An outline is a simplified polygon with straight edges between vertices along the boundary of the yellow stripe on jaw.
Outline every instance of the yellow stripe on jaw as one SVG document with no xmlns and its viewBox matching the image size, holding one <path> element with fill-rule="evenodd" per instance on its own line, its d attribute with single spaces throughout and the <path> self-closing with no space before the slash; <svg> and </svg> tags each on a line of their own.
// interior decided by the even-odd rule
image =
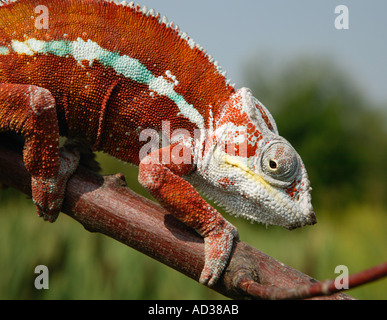
<svg viewBox="0 0 387 320">
<path fill-rule="evenodd" d="M 225 163 L 238 168 L 242 170 L 245 175 L 249 178 L 254 180 L 264 186 L 265 189 L 269 192 L 270 192 L 270 184 L 264 180 L 264 179 L 249 168 L 240 161 L 234 157 L 226 154 L 222 154 L 222 159 Z"/>
</svg>

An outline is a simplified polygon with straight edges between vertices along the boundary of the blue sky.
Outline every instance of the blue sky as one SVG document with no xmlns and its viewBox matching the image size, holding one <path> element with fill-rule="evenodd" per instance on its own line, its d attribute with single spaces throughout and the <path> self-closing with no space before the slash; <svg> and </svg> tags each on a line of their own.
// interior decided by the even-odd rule
<svg viewBox="0 0 387 320">
<path fill-rule="evenodd" d="M 283 62 L 301 55 L 331 57 L 335 63 L 345 70 L 372 100 L 387 108 L 387 0 L 350 0 L 344 1 L 322 0 L 240 0 L 236 1 L 226 0 L 197 0 L 193 1 L 181 0 L 141 0 L 140 4 L 154 9 L 172 20 L 193 39 L 204 47 L 220 64 L 237 87 L 245 86 L 243 72 L 248 61 L 254 57 L 266 56 L 279 65 Z M 335 7 L 344 4 L 349 8 L 349 30 L 337 30 L 333 24 L 336 18 Z"/>
</svg>

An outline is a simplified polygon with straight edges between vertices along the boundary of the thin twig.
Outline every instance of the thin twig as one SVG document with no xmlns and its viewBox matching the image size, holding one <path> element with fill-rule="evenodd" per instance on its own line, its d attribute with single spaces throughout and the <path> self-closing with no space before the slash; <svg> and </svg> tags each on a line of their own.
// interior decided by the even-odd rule
<svg viewBox="0 0 387 320">
<path fill-rule="evenodd" d="M 250 295 L 264 299 L 280 300 L 287 299 L 303 299 L 321 296 L 328 296 L 334 293 L 342 291 L 342 289 L 337 287 L 334 280 L 327 280 L 307 285 L 290 288 L 282 288 L 265 286 L 253 281 L 249 276 L 242 276 L 238 282 L 238 286 L 245 292 Z M 351 289 L 369 282 L 374 281 L 387 276 L 387 263 L 383 263 L 381 264 L 360 272 L 349 276 L 348 279 L 348 286 L 346 290 Z"/>
</svg>

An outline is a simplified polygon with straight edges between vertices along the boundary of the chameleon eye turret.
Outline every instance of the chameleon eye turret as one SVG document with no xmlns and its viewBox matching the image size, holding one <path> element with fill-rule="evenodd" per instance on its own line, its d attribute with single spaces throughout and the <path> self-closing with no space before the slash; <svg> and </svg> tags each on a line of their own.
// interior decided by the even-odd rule
<svg viewBox="0 0 387 320">
<path fill-rule="evenodd" d="M 276 141 L 265 146 L 261 156 L 260 167 L 263 176 L 266 181 L 274 185 L 285 187 L 294 181 L 301 168 L 301 164 L 299 160 L 299 157 L 296 152 L 291 145 L 285 142 L 280 141 Z"/>
</svg>

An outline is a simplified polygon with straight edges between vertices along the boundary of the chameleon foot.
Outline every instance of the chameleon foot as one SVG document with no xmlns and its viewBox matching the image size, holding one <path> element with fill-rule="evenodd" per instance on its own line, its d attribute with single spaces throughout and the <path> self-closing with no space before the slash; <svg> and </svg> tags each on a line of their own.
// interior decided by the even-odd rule
<svg viewBox="0 0 387 320">
<path fill-rule="evenodd" d="M 231 224 L 225 220 L 224 221 L 225 225 L 216 229 L 210 234 L 204 238 L 205 248 L 205 265 L 201 274 L 199 281 L 201 283 L 210 286 L 214 285 L 222 274 L 228 263 L 233 245 L 233 240 L 240 238 L 237 229 Z"/>
<path fill-rule="evenodd" d="M 74 173 L 78 166 L 80 157 L 77 150 L 68 151 L 61 147 L 60 152 L 60 167 L 57 177 L 47 178 L 40 178 L 32 177 L 32 194 L 33 200 L 37 208 L 37 214 L 45 220 L 47 221 L 54 222 L 57 218 L 61 209 L 64 198 L 67 182 L 72 174 Z"/>
</svg>

